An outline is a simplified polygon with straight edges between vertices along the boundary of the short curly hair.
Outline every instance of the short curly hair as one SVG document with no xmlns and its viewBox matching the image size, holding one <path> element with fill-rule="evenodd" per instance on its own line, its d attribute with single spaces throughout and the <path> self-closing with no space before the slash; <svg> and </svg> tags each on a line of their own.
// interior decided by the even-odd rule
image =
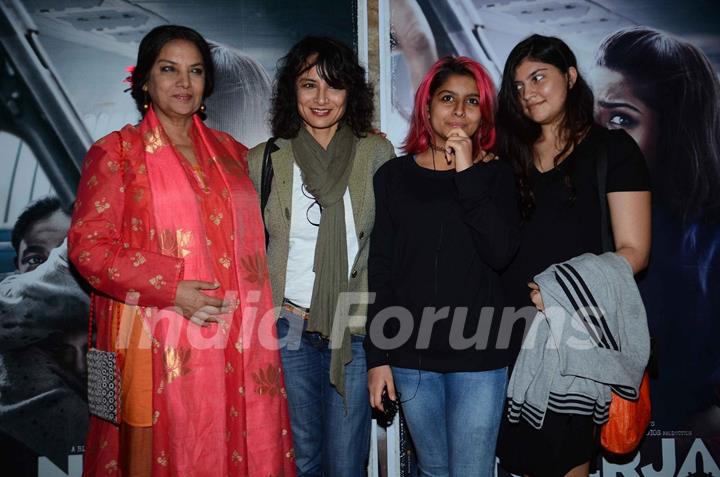
<svg viewBox="0 0 720 477">
<path fill-rule="evenodd" d="M 296 84 L 297 78 L 315 65 L 321 78 L 334 88 L 347 90 L 346 110 L 343 119 L 357 137 L 361 137 L 371 130 L 372 121 L 374 110 L 372 86 L 367 82 L 364 69 L 358 62 L 356 54 L 347 46 L 334 38 L 308 36 L 297 42 L 279 62 L 272 99 L 271 116 L 271 127 L 273 136 L 288 139 L 296 137 L 303 122 L 298 110 Z"/>
<path fill-rule="evenodd" d="M 176 25 L 161 25 L 153 29 L 143 37 L 139 46 L 137 61 L 131 76 L 131 95 L 139 112 L 144 116 L 146 112 L 144 105 L 146 98 L 146 92 L 142 89 L 148 80 L 153 66 L 163 47 L 172 40 L 183 40 L 188 41 L 197 47 L 203 60 L 205 76 L 203 99 L 208 97 L 212 94 L 214 87 L 214 65 L 210 48 L 206 40 L 196 31 L 188 27 Z"/>
</svg>

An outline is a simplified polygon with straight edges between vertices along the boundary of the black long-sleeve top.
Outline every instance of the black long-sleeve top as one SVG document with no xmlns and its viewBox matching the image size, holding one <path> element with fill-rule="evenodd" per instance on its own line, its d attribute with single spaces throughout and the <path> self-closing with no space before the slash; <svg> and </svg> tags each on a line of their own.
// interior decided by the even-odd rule
<svg viewBox="0 0 720 477">
<path fill-rule="evenodd" d="M 498 272 L 510 262 L 516 250 L 519 233 L 519 222 L 512 171 L 506 163 L 499 161 L 475 165 L 463 172 L 430 170 L 419 166 L 412 155 L 391 159 L 376 172 L 374 179 L 376 213 L 368 263 L 369 291 L 375 293 L 375 301 L 369 306 L 365 346 L 368 369 L 388 363 L 393 366 L 441 372 L 490 370 L 506 366 L 509 360 L 509 351 L 496 347 L 500 319 L 504 305 Z"/>
</svg>

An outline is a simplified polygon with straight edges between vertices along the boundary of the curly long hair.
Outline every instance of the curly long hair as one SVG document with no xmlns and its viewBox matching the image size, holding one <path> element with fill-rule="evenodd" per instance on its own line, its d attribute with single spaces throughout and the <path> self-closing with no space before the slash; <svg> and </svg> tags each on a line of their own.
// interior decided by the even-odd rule
<svg viewBox="0 0 720 477">
<path fill-rule="evenodd" d="M 429 105 L 435 92 L 441 87 L 450 76 L 455 75 L 468 76 L 474 79 L 479 93 L 479 97 L 481 116 L 480 125 L 472 137 L 473 153 L 477 153 L 481 149 L 491 149 L 495 142 L 494 112 L 495 102 L 495 90 L 491 79 L 485 69 L 477 62 L 467 57 L 454 57 L 448 56 L 440 59 L 433 64 L 420 83 L 415 95 L 413 111 L 409 131 L 403 145 L 403 150 L 408 153 L 416 154 L 424 151 L 430 147 L 433 136 L 433 131 L 430 121 Z"/>
<path fill-rule="evenodd" d="M 622 74 L 628 80 L 635 95 L 656 114 L 656 141 L 655 150 L 660 151 L 650 164 L 658 197 L 665 202 L 676 216 L 688 221 L 700 219 L 715 221 L 720 220 L 720 83 L 707 57 L 697 48 L 661 32 L 645 27 L 634 27 L 615 32 L 602 42 L 596 60 L 597 64 Z"/>
<path fill-rule="evenodd" d="M 496 150 L 500 156 L 509 161 L 514 170 L 520 197 L 519 203 L 522 217 L 526 220 L 531 216 L 535 206 L 534 196 L 532 191 L 531 172 L 534 167 L 534 145 L 541 135 L 541 125 L 534 122 L 525 116 L 515 81 L 516 70 L 523 61 L 528 59 L 553 65 L 559 69 L 563 74 L 567 74 L 571 67 L 577 69 L 577 60 L 568 45 L 558 38 L 535 34 L 522 41 L 512 49 L 505 64 L 498 99 L 498 108 L 496 122 L 498 136 Z M 567 93 L 564 112 L 559 129 L 564 146 L 554 159 L 554 165 L 580 142 L 593 123 L 593 95 L 591 89 L 578 71 L 576 80 Z M 568 191 L 568 203 L 573 204 L 575 197 L 575 189 L 571 179 L 572 175 L 572 168 L 566 168 L 564 182 Z"/>
<path fill-rule="evenodd" d="M 162 25 L 154 28 L 144 36 L 139 45 L 137 61 L 131 76 L 131 95 L 135 102 L 138 110 L 144 118 L 146 112 L 144 105 L 148 95 L 142 90 L 149 78 L 151 70 L 164 45 L 173 40 L 185 40 L 195 45 L 200 53 L 203 61 L 205 77 L 203 100 L 212 94 L 214 87 L 214 65 L 210 48 L 206 40 L 196 31 L 188 27 L 176 25 Z M 205 120 L 205 115 L 199 111 L 200 116 Z"/>
<path fill-rule="evenodd" d="M 374 107 L 372 86 L 367 82 L 364 69 L 358 62 L 356 54 L 347 46 L 334 38 L 309 36 L 297 42 L 279 62 L 272 99 L 271 114 L 271 127 L 273 136 L 288 139 L 296 137 L 304 122 L 298 111 L 296 84 L 300 75 L 315 66 L 320 77 L 332 87 L 347 90 L 346 110 L 342 119 L 352 130 L 357 137 L 364 137 L 371 129 Z"/>
</svg>

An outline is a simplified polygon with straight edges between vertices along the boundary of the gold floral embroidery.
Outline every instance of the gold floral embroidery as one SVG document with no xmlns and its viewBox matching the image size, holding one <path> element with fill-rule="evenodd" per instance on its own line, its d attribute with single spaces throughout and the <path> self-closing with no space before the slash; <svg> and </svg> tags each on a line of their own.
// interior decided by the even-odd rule
<svg viewBox="0 0 720 477">
<path fill-rule="evenodd" d="M 256 393 L 260 395 L 268 395 L 272 397 L 277 396 L 281 394 L 281 371 L 279 367 L 269 364 L 266 369 L 262 369 L 252 373 L 253 379 L 257 386 Z"/>
<path fill-rule="evenodd" d="M 138 218 L 132 216 L 131 221 L 131 228 L 134 232 L 138 232 L 141 230 L 142 224 L 142 220 Z"/>
<path fill-rule="evenodd" d="M 137 172 L 140 175 L 145 175 L 147 171 L 146 166 L 147 165 L 143 164 L 139 166 Z"/>
<path fill-rule="evenodd" d="M 210 216 L 210 220 L 217 226 L 220 224 L 223 218 L 223 216 L 222 212 L 218 212 L 220 213 L 212 214 Z"/>
<path fill-rule="evenodd" d="M 223 199 L 228 199 L 229 197 L 229 192 L 227 188 L 223 188 L 221 192 L 221 195 Z"/>
<path fill-rule="evenodd" d="M 169 461 L 165 451 L 161 451 L 160 455 L 157 459 L 158 464 L 163 465 L 161 466 L 167 467 Z"/>
<path fill-rule="evenodd" d="M 107 273 L 108 271 L 108 278 L 111 280 L 117 280 L 120 276 L 120 275 L 119 271 L 115 268 L 111 267 L 112 268 L 108 268 Z"/>
<path fill-rule="evenodd" d="M 236 450 L 234 450 L 232 454 L 232 459 L 233 463 L 237 463 L 236 464 L 242 461 L 243 459 L 239 452 Z"/>
<path fill-rule="evenodd" d="M 283 436 L 287 436 L 288 434 L 288 430 L 283 428 L 281 431 L 281 435 Z"/>
<path fill-rule="evenodd" d="M 165 347 L 164 361 L 167 383 L 170 384 L 176 379 L 187 374 L 190 370 L 188 364 L 191 354 L 191 349 Z"/>
<path fill-rule="evenodd" d="M 91 286 L 96 287 L 101 282 L 99 278 L 95 276 L 92 276 L 88 277 L 88 282 Z"/>
<path fill-rule="evenodd" d="M 231 406 L 230 411 L 230 416 L 234 418 L 239 416 L 239 412 L 237 410 L 234 406 Z"/>
<path fill-rule="evenodd" d="M 118 172 L 120 168 L 120 164 L 119 163 L 115 161 L 110 160 L 107 162 L 107 166 L 109 170 L 113 173 L 114 173 Z"/>
<path fill-rule="evenodd" d="M 228 374 L 234 372 L 234 368 L 230 362 L 227 362 L 225 368 L 225 373 Z"/>
<path fill-rule="evenodd" d="M 224 268 L 229 269 L 231 264 L 231 261 L 227 254 L 228 253 L 224 253 L 222 257 L 218 259 L 219 262 Z"/>
<path fill-rule="evenodd" d="M 165 381 L 163 380 L 161 380 L 159 384 L 156 392 L 158 393 L 156 394 L 162 394 L 164 390 L 165 385 Z"/>
<path fill-rule="evenodd" d="M 268 271 L 266 263 L 265 255 L 260 252 L 255 253 L 247 256 L 240 259 L 240 265 L 246 273 L 246 279 L 251 283 L 261 286 L 264 284 L 268 277 Z"/>
<path fill-rule="evenodd" d="M 151 154 L 155 153 L 159 148 L 165 146 L 166 144 L 162 136 L 162 133 L 159 126 L 152 130 L 147 132 L 143 137 L 144 142 L 145 146 L 145 151 Z"/>
<path fill-rule="evenodd" d="M 171 230 L 165 229 L 160 233 L 159 238 L 161 253 L 164 255 L 176 255 L 177 246 L 176 239 L 174 235 Z"/>
<path fill-rule="evenodd" d="M 159 274 L 149 280 L 149 283 L 155 288 L 159 290 L 166 284 L 161 274 L 160 276 Z"/>
<path fill-rule="evenodd" d="M 227 170 L 231 172 L 235 172 L 239 169 L 239 165 L 237 161 L 235 161 L 232 157 L 228 156 L 221 156 L 219 157 L 211 157 L 215 162 L 219 164 Z"/>
<path fill-rule="evenodd" d="M 158 421 L 160 414 L 161 413 L 157 410 L 153 412 L 152 421 L 153 425 L 155 425 Z"/>
<path fill-rule="evenodd" d="M 240 353 L 243 353 L 244 347 L 243 349 L 243 344 L 242 339 L 238 339 L 238 340 L 234 345 L 235 349 Z"/>
<path fill-rule="evenodd" d="M 136 252 L 134 256 L 131 259 L 134 267 L 138 267 L 146 262 L 145 258 L 140 252 Z"/>
<path fill-rule="evenodd" d="M 78 258 L 78 259 L 80 263 L 85 263 L 89 261 L 91 256 L 90 252 L 86 251 L 82 251 Z"/>
<path fill-rule="evenodd" d="M 159 239 L 162 253 L 166 255 L 175 255 L 183 258 L 188 256 L 192 251 L 187 247 L 189 247 L 192 241 L 192 231 L 190 231 L 179 229 L 174 232 L 168 229 L 166 229 L 161 232 Z"/>
<path fill-rule="evenodd" d="M 133 197 L 133 201 L 137 203 L 138 203 L 143 199 L 144 193 L 144 189 L 142 188 L 137 188 L 134 190 Z"/>
<path fill-rule="evenodd" d="M 240 386 L 238 389 L 239 394 L 242 396 L 246 395 L 245 394 L 245 390 L 244 386 Z"/>
<path fill-rule="evenodd" d="M 294 452 L 294 448 L 291 448 L 286 454 L 286 458 L 291 459 L 293 459 L 295 456 Z"/>
<path fill-rule="evenodd" d="M 87 182 L 86 184 L 88 188 L 92 188 L 98 185 L 98 180 L 96 176 L 94 174 Z"/>
<path fill-rule="evenodd" d="M 123 140 L 121 143 L 121 147 L 123 152 L 128 152 L 132 147 L 132 143 Z"/>
<path fill-rule="evenodd" d="M 182 229 L 176 230 L 176 237 L 179 250 L 180 254 L 180 257 L 184 258 L 188 256 L 191 252 L 188 247 L 189 247 L 192 241 L 192 231 L 187 231 Z"/>
<path fill-rule="evenodd" d="M 109 472 L 107 473 L 116 472 L 118 469 L 118 465 L 117 461 L 113 459 L 108 462 L 105 466 L 105 469 Z"/>
<path fill-rule="evenodd" d="M 102 198 L 94 203 L 96 210 L 99 214 L 101 214 L 106 210 L 110 208 L 110 204 L 109 203 L 105 197 Z"/>
</svg>

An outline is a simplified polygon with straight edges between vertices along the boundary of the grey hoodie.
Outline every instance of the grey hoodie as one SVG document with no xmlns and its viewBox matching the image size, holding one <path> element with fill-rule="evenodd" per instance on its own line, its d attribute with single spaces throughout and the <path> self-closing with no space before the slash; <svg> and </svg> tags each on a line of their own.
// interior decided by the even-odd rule
<svg viewBox="0 0 720 477">
<path fill-rule="evenodd" d="M 508 386 L 508 420 L 518 422 L 521 416 L 535 428 L 541 429 L 547 409 L 558 413 L 591 415 L 597 425 L 607 421 L 612 389 L 626 399 L 635 399 L 649 356 L 649 336 L 645 310 L 629 264 L 625 259 L 614 253 L 606 253 L 602 255 L 584 254 L 561 264 L 553 265 L 534 278 L 540 289 L 546 311 L 538 313 L 525 339 Z"/>
</svg>

